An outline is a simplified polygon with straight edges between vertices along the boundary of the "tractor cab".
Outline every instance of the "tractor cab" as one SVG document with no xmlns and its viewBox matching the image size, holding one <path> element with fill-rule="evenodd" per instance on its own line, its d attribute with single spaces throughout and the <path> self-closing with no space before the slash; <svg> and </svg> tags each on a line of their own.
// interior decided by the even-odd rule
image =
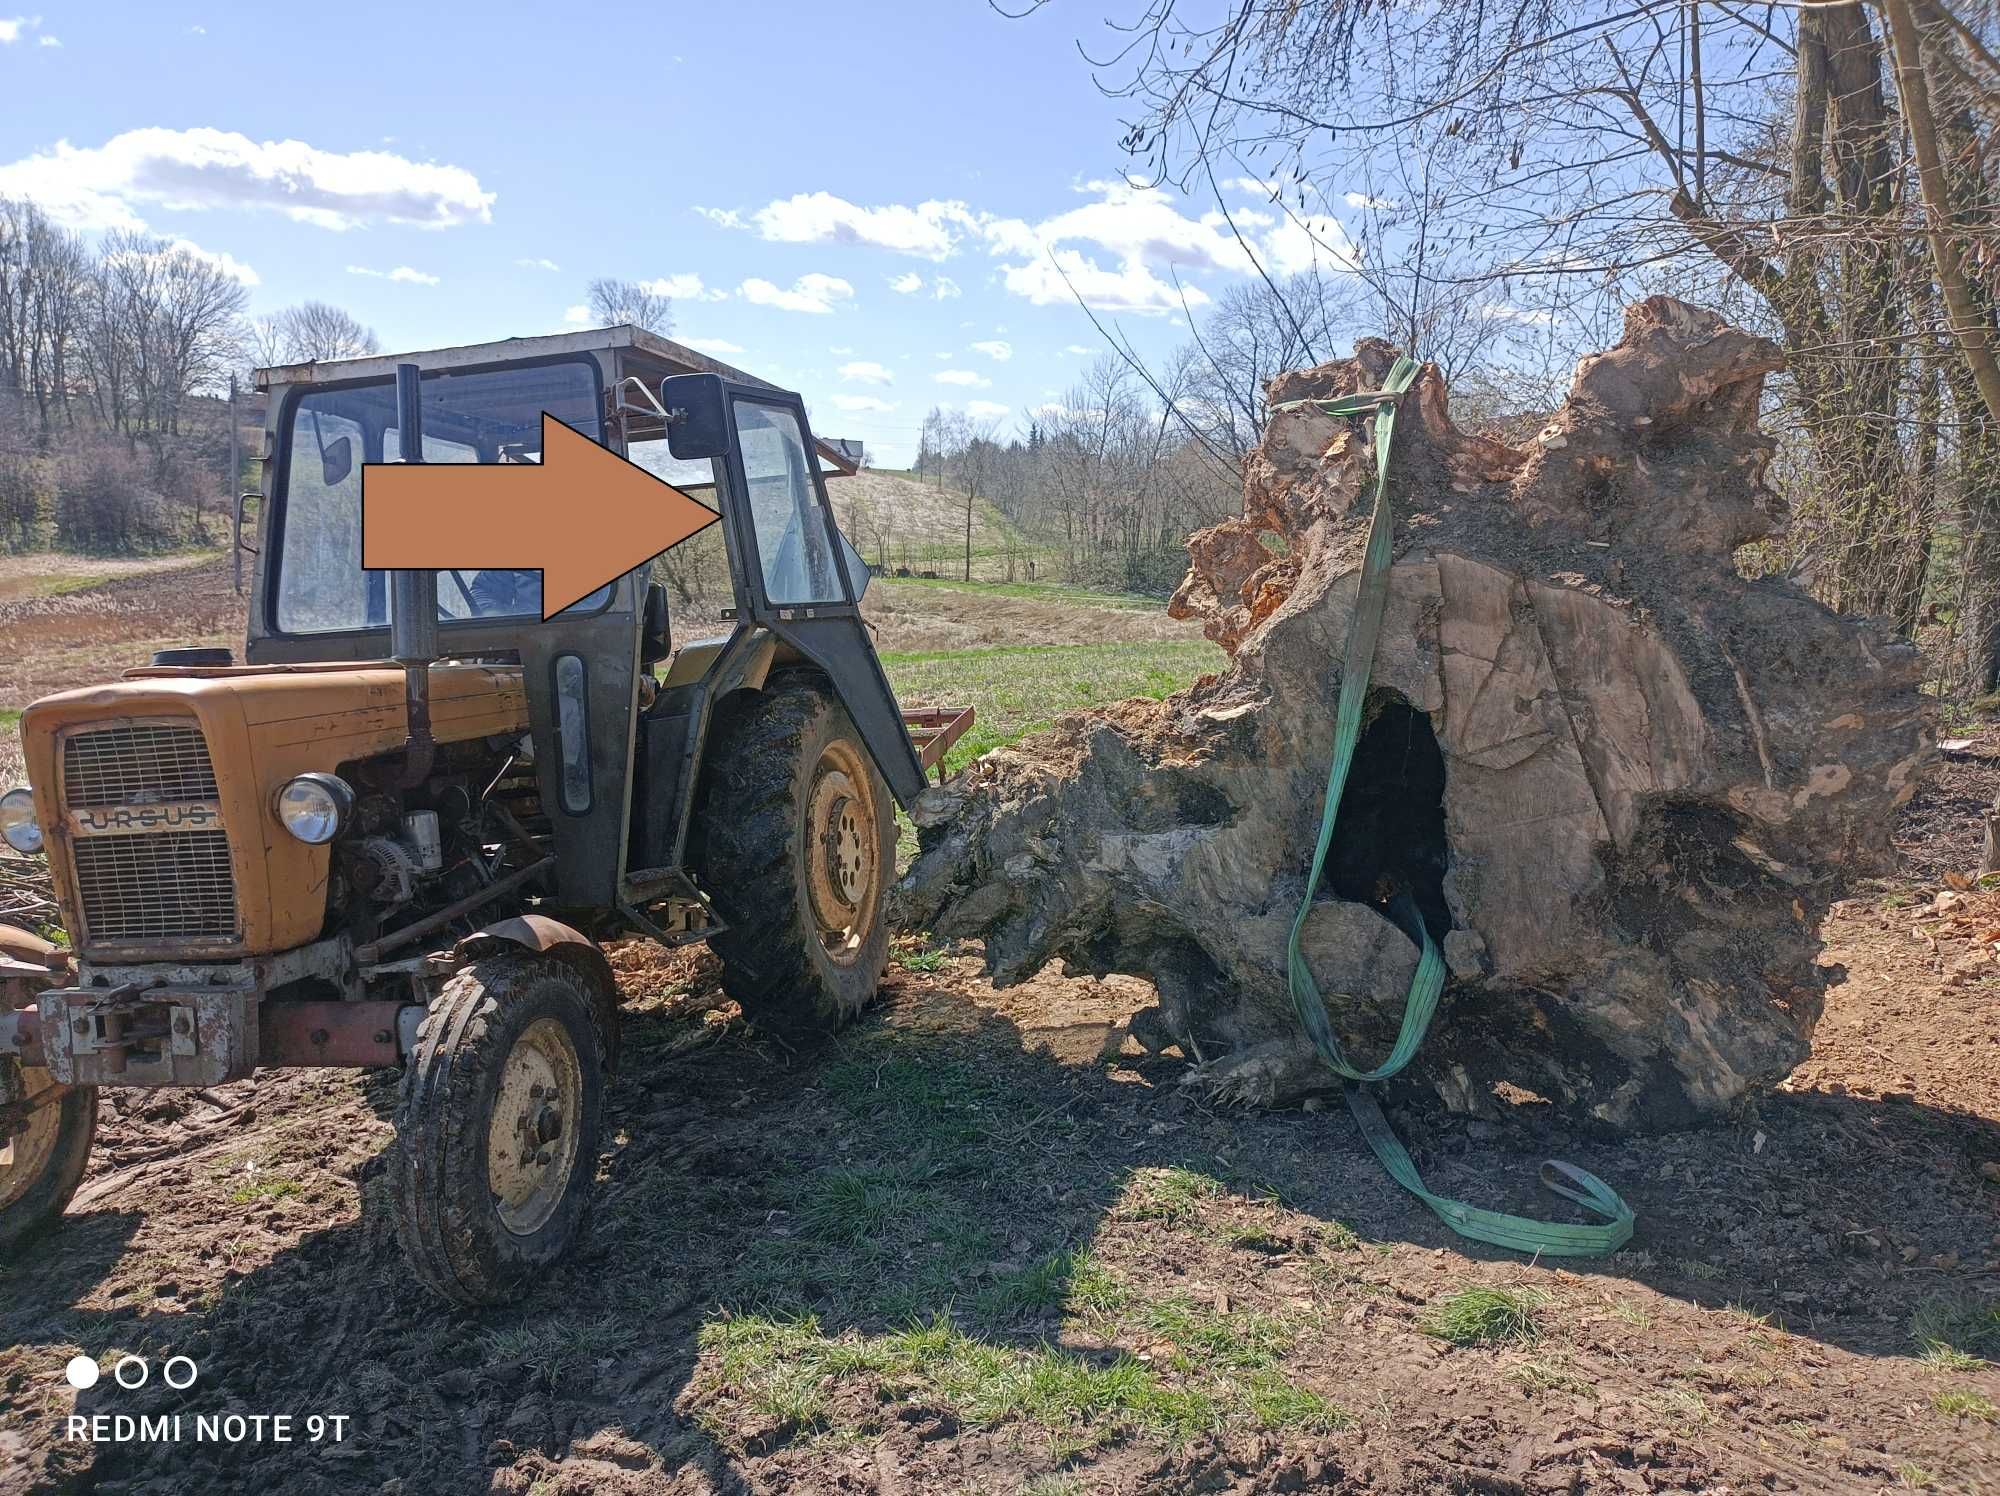
<svg viewBox="0 0 2000 1496">
<path fill-rule="evenodd" d="M 663 892 L 676 905 L 658 923 L 678 936 L 699 932 L 702 911 L 683 873 L 701 745 L 715 702 L 787 663 L 812 662 L 834 683 L 885 782 L 905 802 L 921 791 L 923 769 L 858 617 L 868 569 L 835 524 L 824 485 L 857 469 L 845 446 L 813 439 L 800 398 L 680 344 L 630 326 L 410 354 L 261 370 L 270 415 L 246 658 L 253 665 L 383 658 L 393 655 L 391 574 L 360 567 L 363 466 L 405 459 L 397 413 L 396 368 L 414 363 L 419 371 L 421 461 L 459 463 L 539 463 L 545 412 L 719 512 L 734 600 L 732 630 L 670 650 L 667 592 L 644 566 L 616 579 L 544 624 L 537 572 L 450 569 L 436 573 L 439 657 L 518 663 L 528 710 L 544 804 L 554 808 L 557 896 L 565 906 L 639 909 Z"/>
</svg>

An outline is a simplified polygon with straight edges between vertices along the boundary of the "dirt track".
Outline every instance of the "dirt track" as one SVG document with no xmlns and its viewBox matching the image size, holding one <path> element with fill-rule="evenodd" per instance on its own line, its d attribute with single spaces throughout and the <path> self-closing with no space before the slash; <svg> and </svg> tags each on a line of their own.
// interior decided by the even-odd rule
<svg viewBox="0 0 2000 1496">
<path fill-rule="evenodd" d="M 1738 1126 L 1614 1147 L 1555 1131 L 1527 1112 L 1495 1123 L 1395 1116 L 1438 1190 L 1536 1211 L 1535 1162 L 1555 1152 L 1614 1180 L 1641 1213 L 1633 1248 L 1607 1262 L 1543 1268 L 1460 1243 L 1382 1175 L 1342 1112 L 1209 1115 L 1176 1092 L 1181 1063 L 1118 1049 L 1136 987 L 1056 978 L 996 995 L 966 956 L 896 970 L 877 1013 L 821 1052 L 795 1057 L 718 1018 L 706 957 L 620 956 L 631 1009 L 594 1226 L 577 1258 L 510 1310 L 456 1316 L 406 1284 L 378 1197 L 394 1080 L 287 1074 L 207 1093 L 120 1096 L 106 1106 L 95 1171 L 64 1231 L 6 1272 L 0 1355 L 0 1490 L 507 1492 L 1429 1490 L 1972 1490 L 2000 1485 L 1999 1374 L 1967 1353 L 1999 1354 L 2000 1051 L 1994 1026 L 2000 898 L 1974 893 L 1935 915 L 1935 884 L 1844 904 L 1828 930 L 1827 960 L 1844 965 L 1812 1063 Z M 65 1443 L 76 1412 L 342 1414 L 353 1421 L 341 1444 Z M 1476 1284 L 1542 1292 L 1534 1342 L 1454 1346 L 1420 1328 L 1427 1311 Z M 78 1352 L 192 1356 L 202 1375 L 193 1391 L 69 1390 L 61 1367 Z M 1913 1323 L 1952 1338 L 1960 1353 L 1921 1359 Z"/>
</svg>

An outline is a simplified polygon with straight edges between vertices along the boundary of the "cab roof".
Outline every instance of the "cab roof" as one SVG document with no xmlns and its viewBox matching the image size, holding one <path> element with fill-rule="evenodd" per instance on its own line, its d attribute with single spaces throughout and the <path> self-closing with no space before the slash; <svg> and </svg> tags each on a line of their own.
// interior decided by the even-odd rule
<svg viewBox="0 0 2000 1496">
<path fill-rule="evenodd" d="M 739 383 L 776 388 L 766 381 L 675 341 L 630 324 L 612 326 L 428 350 L 299 363 L 256 369 L 254 376 L 257 388 L 265 390 L 292 384 L 394 377 L 397 364 L 414 361 L 426 369 L 441 369 L 628 348 L 641 355 L 675 367 L 669 372 L 712 372 Z"/>
<path fill-rule="evenodd" d="M 774 390 L 780 387 L 681 343 L 628 323 L 603 327 L 396 354 L 379 354 L 259 368 L 253 372 L 257 389 L 267 391 L 295 385 L 354 380 L 393 379 L 398 363 L 414 362 L 424 369 L 448 369 L 621 349 L 657 366 L 657 376 L 696 372 L 715 373 L 733 382 Z M 825 476 L 851 475 L 858 470 L 858 443 L 815 436 L 815 444 Z"/>
</svg>

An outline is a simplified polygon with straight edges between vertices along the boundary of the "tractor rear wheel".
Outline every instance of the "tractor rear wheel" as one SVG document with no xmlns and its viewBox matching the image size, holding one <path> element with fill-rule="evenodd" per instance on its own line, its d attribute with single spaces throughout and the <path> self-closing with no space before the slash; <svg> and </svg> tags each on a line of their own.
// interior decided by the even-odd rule
<svg viewBox="0 0 2000 1496">
<path fill-rule="evenodd" d="M 454 974 L 427 1010 L 403 1079 L 390 1172 L 390 1193 L 398 1237 L 416 1277 L 447 1299 L 472 1305 L 498 1302 L 564 1254 L 583 1225 L 596 1169 L 604 1090 L 605 1056 L 588 979 L 566 962 L 525 954 L 482 958 Z"/>
<path fill-rule="evenodd" d="M 728 928 L 710 941 L 723 965 L 723 988 L 755 1023 L 790 1037 L 832 1030 L 859 1013 L 876 994 L 888 957 L 887 890 L 894 873 L 895 832 L 889 794 L 854 725 L 828 685 L 813 675 L 777 677 L 765 691 L 736 697 L 710 741 L 701 817 L 701 867 L 706 887 Z"/>
<path fill-rule="evenodd" d="M 0 1253 L 8 1252 L 52 1226 L 60 1218 L 82 1180 L 93 1144 L 97 1118 L 96 1087 L 62 1087 L 42 1068 L 25 1068 L 11 1058 L 0 1059 L 0 1109 L 24 1100 L 34 1106 L 27 1114 L 25 1130 L 0 1140 L 0 1218 Z"/>
</svg>

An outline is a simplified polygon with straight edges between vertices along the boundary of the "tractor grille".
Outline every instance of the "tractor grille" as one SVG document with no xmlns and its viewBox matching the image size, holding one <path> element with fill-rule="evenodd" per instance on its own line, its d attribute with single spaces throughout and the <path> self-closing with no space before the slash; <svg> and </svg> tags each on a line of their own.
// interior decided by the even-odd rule
<svg viewBox="0 0 2000 1496">
<path fill-rule="evenodd" d="M 65 739 L 63 757 L 64 801 L 69 808 L 215 800 L 218 790 L 206 743 L 197 725 L 143 724 L 73 733 Z"/>
<path fill-rule="evenodd" d="M 228 836 L 223 830 L 164 830 L 103 835 L 76 834 L 69 838 L 86 944 L 90 946 L 181 939 L 230 940 L 238 933 L 237 901 Z M 199 727 L 192 723 L 131 724 L 70 733 L 63 741 L 62 790 L 68 809 L 216 802 L 219 795 L 210 755 Z"/>
<path fill-rule="evenodd" d="M 218 830 L 78 838 L 73 841 L 77 878 L 87 936 L 92 945 L 194 937 L 228 939 L 236 933 L 236 896 L 227 834 Z"/>
</svg>

